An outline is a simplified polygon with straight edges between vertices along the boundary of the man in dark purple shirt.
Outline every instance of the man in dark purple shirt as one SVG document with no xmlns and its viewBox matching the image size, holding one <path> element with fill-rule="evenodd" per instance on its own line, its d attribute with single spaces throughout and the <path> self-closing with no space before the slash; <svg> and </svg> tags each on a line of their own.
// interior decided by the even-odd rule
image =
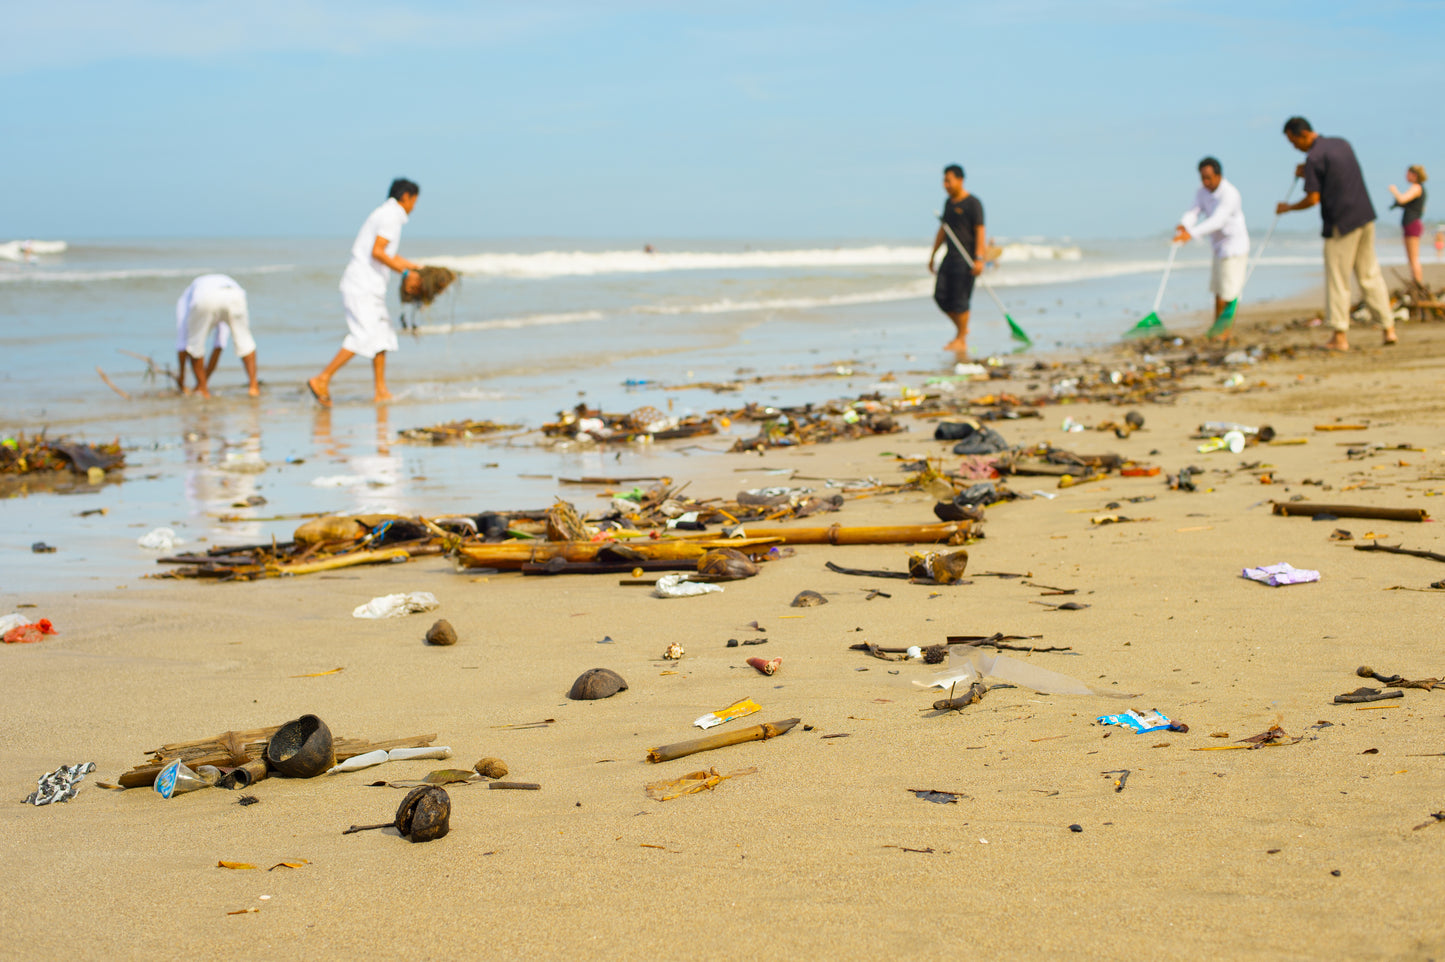
<svg viewBox="0 0 1445 962">
<path fill-rule="evenodd" d="M 1355 153 L 1346 139 L 1318 135 L 1305 118 L 1296 116 L 1286 122 L 1283 133 L 1294 147 L 1307 155 L 1295 174 L 1304 180 L 1305 197 L 1297 203 L 1279 202 L 1276 214 L 1321 206 L 1326 282 L 1326 318 L 1334 332 L 1325 348 L 1342 351 L 1349 350 L 1347 335 L 1350 319 L 1350 279 L 1352 272 L 1358 281 L 1367 306 L 1384 329 L 1384 343 L 1389 346 L 1397 342 L 1389 296 L 1375 252 L 1375 214 Z"/>
</svg>

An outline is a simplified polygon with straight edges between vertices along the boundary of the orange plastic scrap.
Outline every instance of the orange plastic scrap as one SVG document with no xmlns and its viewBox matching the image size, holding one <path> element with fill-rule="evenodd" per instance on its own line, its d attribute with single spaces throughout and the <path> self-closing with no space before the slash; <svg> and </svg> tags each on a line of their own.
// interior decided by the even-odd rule
<svg viewBox="0 0 1445 962">
<path fill-rule="evenodd" d="M 755 767 L 722 774 L 715 767 L 708 770 L 689 773 L 679 778 L 651 783 L 646 786 L 646 793 L 649 797 L 659 801 L 666 801 L 679 797 L 713 789 L 727 779 L 757 772 Z"/>
<path fill-rule="evenodd" d="M 38 623 L 18 626 L 4 633 L 3 642 L 7 644 L 28 643 L 36 643 L 42 641 L 45 635 L 53 635 L 58 633 L 48 619 L 40 619 Z"/>
</svg>

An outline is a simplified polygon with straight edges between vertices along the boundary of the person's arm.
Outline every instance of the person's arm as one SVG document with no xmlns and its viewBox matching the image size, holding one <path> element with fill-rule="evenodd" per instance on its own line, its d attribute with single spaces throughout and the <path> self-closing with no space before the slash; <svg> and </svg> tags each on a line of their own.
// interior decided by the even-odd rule
<svg viewBox="0 0 1445 962">
<path fill-rule="evenodd" d="M 1222 228 L 1230 217 L 1242 210 L 1242 201 L 1238 193 L 1230 192 L 1221 198 L 1213 213 L 1202 220 L 1197 221 L 1193 226 L 1193 233 L 1202 236 L 1212 233 Z"/>
<path fill-rule="evenodd" d="M 1315 206 L 1320 202 L 1321 180 L 1321 168 L 1325 163 L 1322 158 L 1317 159 L 1313 154 L 1306 158 L 1305 162 L 1297 166 L 1295 176 L 1302 179 L 1305 195 L 1301 200 L 1295 203 L 1279 202 L 1276 208 L 1277 216 L 1288 212 L 1308 209 Z"/>
<path fill-rule="evenodd" d="M 938 251 L 945 241 L 945 233 L 941 226 L 936 233 L 935 239 L 929 256 L 928 265 L 930 273 L 936 273 L 934 262 Z"/>
<path fill-rule="evenodd" d="M 1278 203 L 1276 210 L 1277 215 L 1281 215 L 1287 212 L 1305 210 L 1315 206 L 1319 203 L 1320 199 L 1319 191 L 1307 192 L 1303 199 L 1293 204 L 1282 202 Z"/>
<path fill-rule="evenodd" d="M 973 262 L 972 273 L 976 276 L 981 276 L 986 265 L 987 246 L 985 226 L 981 223 L 976 226 L 975 237 L 975 247 L 976 255 Z"/>
<path fill-rule="evenodd" d="M 375 239 L 372 251 L 372 257 L 394 271 L 400 273 L 407 270 L 417 269 L 421 266 L 401 256 L 393 256 L 386 253 L 386 248 L 390 240 L 379 235 Z"/>
<path fill-rule="evenodd" d="M 1202 212 L 1200 206 L 1197 204 L 1180 216 L 1173 239 L 1173 243 L 1186 243 L 1192 239 L 1191 229 L 1195 227 Z"/>
<path fill-rule="evenodd" d="M 1412 184 L 1408 189 L 1403 192 L 1399 191 L 1395 185 L 1391 184 L 1388 189 L 1393 196 L 1395 201 L 1394 206 L 1404 206 L 1418 197 L 1422 191 L 1422 187 L 1418 184 Z"/>
</svg>

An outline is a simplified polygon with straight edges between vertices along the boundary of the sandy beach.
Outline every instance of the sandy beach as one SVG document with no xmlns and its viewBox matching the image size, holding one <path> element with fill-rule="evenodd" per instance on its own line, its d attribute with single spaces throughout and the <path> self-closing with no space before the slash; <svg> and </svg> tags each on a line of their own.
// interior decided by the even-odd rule
<svg viewBox="0 0 1445 962">
<path fill-rule="evenodd" d="M 718 594 L 667 601 L 609 575 L 549 577 L 459 572 L 444 558 L 242 584 L 136 581 L 115 589 L 0 598 L 53 621 L 62 633 L 38 644 L 0 646 L 9 696 L 0 707 L 0 863 L 9 881 L 0 934 L 7 955 L 129 958 L 223 951 L 270 959 L 382 956 L 856 958 L 976 953 L 999 958 L 1438 958 L 1445 954 L 1445 823 L 1414 830 L 1445 806 L 1445 689 L 1360 706 L 1331 701 L 1363 684 L 1357 665 L 1415 679 L 1444 673 L 1438 637 L 1444 566 L 1428 559 L 1352 550 L 1368 540 L 1445 553 L 1439 524 L 1272 516 L 1274 499 L 1445 510 L 1445 324 L 1402 324 L 1397 348 L 1357 325 L 1349 355 L 1324 354 L 1325 329 L 1290 325 L 1318 308 L 1322 294 L 1242 312 L 1236 343 L 1301 348 L 1282 358 L 1194 378 L 1172 403 L 1139 407 L 1146 425 L 1130 437 L 1061 431 L 1065 416 L 1090 426 L 1125 413 L 1102 403 L 1046 406 L 1042 417 L 995 424 L 1011 445 L 1040 443 L 1151 462 L 1169 473 L 1198 464 L 1197 492 L 1170 491 L 1162 474 L 1058 488 L 1053 477 L 1004 479 L 1015 491 L 1051 494 L 989 506 L 984 538 L 969 546 L 971 583 L 947 587 L 835 574 L 824 563 L 905 571 L 907 546 L 804 547 Z M 336 734 L 377 740 L 433 731 L 455 756 L 309 780 L 266 779 L 243 808 L 236 792 L 208 789 L 166 800 L 152 791 L 101 789 L 161 744 L 285 722 L 307 712 L 321 716 Z M 850 644 L 903 647 L 1001 631 L 1072 651 L 1010 655 L 1132 700 L 1001 688 L 960 712 L 937 712 L 912 682 L 932 669 L 873 659 Z M 959 461 L 921 418 L 904 435 L 695 460 L 689 493 L 704 498 L 806 478 L 904 478 L 896 454 Z M 496 755 L 537 792 L 453 786 L 450 835 L 421 845 L 384 830 L 342 836 L 350 824 L 389 821 L 403 792 L 368 784 L 471 763 Z M 763 710 L 718 730 L 796 717 L 811 729 L 655 765 L 643 760 L 649 748 L 702 735 L 692 719 L 747 696 Z M 930 524 L 933 498 L 908 492 L 853 500 L 822 524 Z M 1300 443 L 1200 455 L 1193 432 L 1209 419 L 1264 424 Z M 98 765 L 71 802 L 37 809 L 21 801 L 42 773 L 83 760 Z M 397 590 L 434 592 L 440 609 L 389 621 L 352 618 L 356 605 Z M 644 785 L 714 766 L 721 773 L 757 768 L 703 793 L 657 803 Z M 631 687 L 606 701 L 568 701 L 572 679 L 593 666 L 617 670 Z M 1241 568 L 1282 562 L 1322 572 L 1320 583 L 1271 588 L 1241 578 Z M 1157 709 L 1190 729 L 1139 734 L 1093 720 L 1126 709 Z M 539 481 L 534 504 L 489 507 L 544 507 L 560 492 L 588 511 L 602 488 L 557 489 Z M 438 616 L 457 627 L 456 647 L 427 647 L 421 636 Z M 1240 742 L 1277 724 L 1299 742 L 1247 750 Z M 783 661 L 770 678 L 744 664 L 752 654 Z M 790 608 L 801 589 L 824 593 L 826 606 Z M 949 805 L 914 796 L 923 788 L 958 794 Z M 759 637 L 765 646 L 726 648 L 727 639 Z M 660 659 L 673 641 L 687 649 L 678 663 Z M 1316 425 L 1350 422 L 1366 430 L 1320 431 Z M 1012 386 L 1049 383 L 1047 369 Z M 975 397 L 1010 385 L 973 383 Z M 1078 589 L 1057 597 L 1034 585 Z"/>
</svg>

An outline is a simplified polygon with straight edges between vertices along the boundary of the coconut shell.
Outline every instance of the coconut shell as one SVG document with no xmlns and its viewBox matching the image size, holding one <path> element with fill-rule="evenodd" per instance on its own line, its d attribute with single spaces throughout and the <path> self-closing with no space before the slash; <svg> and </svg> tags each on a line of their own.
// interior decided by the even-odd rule
<svg viewBox="0 0 1445 962">
<path fill-rule="evenodd" d="M 930 581 L 940 584 L 955 584 L 963 578 L 968 561 L 968 552 L 961 549 L 947 554 L 939 552 L 916 553 L 909 556 L 909 573 L 913 578 L 923 581 Z"/>
<path fill-rule="evenodd" d="M 425 634 L 425 639 L 428 644 L 440 646 L 451 646 L 456 644 L 458 639 L 455 630 L 446 619 L 438 619 Z"/>
<path fill-rule="evenodd" d="M 449 796 L 444 789 L 434 786 L 424 786 L 413 789 L 403 800 L 398 808 L 394 824 L 398 831 L 412 842 L 426 842 L 444 837 L 449 832 L 449 819 L 451 808 Z"/>
<path fill-rule="evenodd" d="M 740 551 L 732 548 L 716 548 L 706 552 L 698 561 L 698 572 L 717 580 L 738 580 L 754 576 L 759 572 L 758 566 Z"/>
<path fill-rule="evenodd" d="M 473 767 L 476 772 L 486 778 L 500 779 L 509 774 L 509 768 L 501 759 L 494 757 L 486 757 L 477 761 Z"/>
<path fill-rule="evenodd" d="M 328 516 L 307 521 L 294 530 L 293 538 L 296 542 L 304 544 L 353 540 L 363 537 L 368 533 L 368 529 L 355 519 L 350 517 Z"/>
<path fill-rule="evenodd" d="M 805 590 L 798 593 L 789 605 L 792 607 L 810 607 L 827 604 L 828 600 L 824 596 L 817 592 L 812 590 Z"/>
<path fill-rule="evenodd" d="M 618 692 L 627 690 L 628 686 L 624 679 L 615 672 L 604 668 L 594 668 L 587 671 L 577 678 L 570 690 L 567 697 L 573 700 L 595 700 L 610 697 Z"/>
</svg>

